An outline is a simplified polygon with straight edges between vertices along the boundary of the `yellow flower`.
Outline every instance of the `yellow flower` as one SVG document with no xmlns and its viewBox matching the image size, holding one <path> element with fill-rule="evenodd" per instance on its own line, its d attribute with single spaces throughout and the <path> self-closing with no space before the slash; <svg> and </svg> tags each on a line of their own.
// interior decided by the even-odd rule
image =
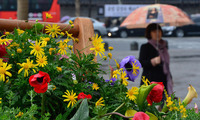
<svg viewBox="0 0 200 120">
<path fill-rule="evenodd" d="M 71 34 L 67 31 L 66 31 L 67 37 L 71 38 L 72 40 L 73 38 L 72 34 Z"/>
<path fill-rule="evenodd" d="M 108 48 L 111 52 L 114 48 L 111 46 L 109 46 L 110 47 Z"/>
<path fill-rule="evenodd" d="M 5 75 L 7 75 L 11 77 L 13 75 L 11 73 L 6 70 L 8 70 L 12 68 L 11 64 L 8 65 L 7 63 L 3 63 L 3 64 L 0 68 L 0 80 L 3 81 L 1 80 L 5 81 Z"/>
<path fill-rule="evenodd" d="M 68 39 L 63 40 L 63 42 L 67 43 L 72 40 L 70 39 L 66 38 Z"/>
<path fill-rule="evenodd" d="M 120 69 L 120 66 L 118 62 L 114 59 L 114 60 L 116 64 L 117 69 Z"/>
<path fill-rule="evenodd" d="M 70 45 L 68 46 L 69 50 L 72 50 L 74 48 L 72 47 L 74 46 Z"/>
<path fill-rule="evenodd" d="M 73 21 L 70 20 L 69 23 L 71 26 L 73 23 Z"/>
<path fill-rule="evenodd" d="M 132 87 L 132 88 L 128 90 L 129 91 L 125 93 L 127 94 L 126 97 L 127 97 L 131 100 L 134 101 L 132 100 L 136 100 L 136 95 L 139 94 L 138 89 L 137 87 Z"/>
<path fill-rule="evenodd" d="M 9 42 L 13 39 L 3 39 L 1 38 L 6 36 L 4 35 L 3 34 L 0 38 L 0 45 L 4 45 L 2 44 L 7 45 L 9 43 L 11 43 Z"/>
<path fill-rule="evenodd" d="M 110 53 L 108 53 L 108 56 L 111 60 L 112 58 L 112 54 Z"/>
<path fill-rule="evenodd" d="M 27 63 L 16 63 L 22 67 L 18 72 L 19 75 L 22 71 L 23 69 L 24 71 L 24 77 L 27 77 L 29 73 L 29 69 L 32 68 L 34 72 L 37 72 L 33 69 L 36 68 L 36 65 L 33 64 L 33 59 L 31 62 L 30 59 L 26 59 Z"/>
<path fill-rule="evenodd" d="M 61 32 L 60 35 L 63 36 L 66 34 L 63 32 Z"/>
<path fill-rule="evenodd" d="M 50 56 L 52 53 L 52 51 L 56 50 L 56 48 L 50 48 L 49 51 Z"/>
<path fill-rule="evenodd" d="M 77 43 L 80 41 L 78 40 L 80 39 L 76 38 L 73 40 Z"/>
<path fill-rule="evenodd" d="M 99 88 L 97 83 L 93 83 L 93 87 L 92 85 L 93 91 L 95 89 L 96 90 L 100 89 Z"/>
<path fill-rule="evenodd" d="M 124 71 L 125 72 L 121 71 L 121 76 L 120 77 L 122 81 L 122 84 L 126 86 L 130 83 L 127 81 L 128 77 L 126 77 L 126 72 Z"/>
<path fill-rule="evenodd" d="M 103 104 L 104 101 L 102 96 L 95 104 L 96 108 L 98 106 L 102 107 L 100 106 L 105 106 L 105 104 Z"/>
<path fill-rule="evenodd" d="M 17 53 L 22 53 L 22 49 L 20 48 L 18 48 L 17 51 Z"/>
<path fill-rule="evenodd" d="M 4 45 L 2 44 L 6 45 L 11 42 L 9 41 L 12 39 L 0 39 L 0 45 Z"/>
<path fill-rule="evenodd" d="M 11 47 L 7 47 L 8 50 L 11 50 Z"/>
<path fill-rule="evenodd" d="M 134 72 L 132 72 L 134 76 L 137 76 L 139 70 L 139 66 L 137 66 L 136 61 L 135 59 L 134 64 L 132 61 L 132 64 L 133 68 L 132 66 L 133 71 Z"/>
<path fill-rule="evenodd" d="M 74 28 L 74 24 L 71 24 L 71 28 Z"/>
<path fill-rule="evenodd" d="M 53 87 L 54 85 L 53 89 L 52 87 L 53 91 L 56 90 L 56 86 L 54 84 Z"/>
<path fill-rule="evenodd" d="M 184 118 L 188 117 L 187 116 L 186 112 L 185 114 L 184 112 L 181 117 Z"/>
<path fill-rule="evenodd" d="M 106 60 L 107 60 L 107 56 L 103 56 L 103 59 Z"/>
<path fill-rule="evenodd" d="M 167 107 L 171 107 L 169 106 L 173 105 L 173 101 L 171 101 L 171 97 L 168 97 L 166 101 L 167 103 Z"/>
<path fill-rule="evenodd" d="M 46 29 L 46 33 L 49 33 L 49 37 L 51 34 L 53 38 L 58 36 L 57 35 L 58 33 L 59 35 L 61 30 L 58 28 L 61 27 L 56 25 L 58 24 L 53 24 L 52 26 L 48 24 L 48 27 L 47 25 L 45 31 Z"/>
<path fill-rule="evenodd" d="M 5 32 L 5 35 L 9 35 L 10 33 L 9 32 Z"/>
<path fill-rule="evenodd" d="M 101 37 L 102 36 L 98 37 L 98 35 L 97 35 L 93 37 L 92 36 L 92 41 L 93 39 L 92 43 L 94 47 L 95 48 L 90 48 L 90 50 L 95 51 L 96 55 L 95 53 L 96 57 L 98 53 L 100 57 L 102 57 L 101 53 L 102 54 L 104 55 L 105 49 L 104 48 L 104 44 L 106 44 L 101 42 L 103 41 Z"/>
<path fill-rule="evenodd" d="M 28 46 L 34 50 L 31 50 L 30 54 L 33 54 L 33 52 L 36 57 L 46 54 L 44 53 L 44 49 L 41 48 L 45 46 L 41 45 L 41 42 L 36 41 L 35 44 L 35 46 L 33 43 L 29 43 L 33 46 Z"/>
<path fill-rule="evenodd" d="M 0 98 L 0 105 L 2 102 L 2 98 Z"/>
<path fill-rule="evenodd" d="M 73 105 L 77 102 L 76 99 L 77 98 L 76 93 L 73 93 L 73 89 L 71 93 L 67 90 L 68 91 L 64 93 L 67 95 L 62 95 L 62 97 L 66 97 L 66 99 L 64 99 L 64 102 L 67 101 L 69 102 L 67 107 L 69 108 L 71 104 L 71 107 L 73 107 Z"/>
<path fill-rule="evenodd" d="M 120 70 L 117 70 L 113 71 L 113 76 L 112 77 L 117 79 L 117 75 L 120 75 Z"/>
<path fill-rule="evenodd" d="M 142 76 L 142 80 L 144 84 L 144 86 L 148 86 L 150 83 L 150 81 L 146 78 L 145 80 L 145 76 Z"/>
<path fill-rule="evenodd" d="M 11 47 L 16 47 L 14 46 L 19 47 L 19 44 L 15 42 L 12 42 L 10 46 Z"/>
<path fill-rule="evenodd" d="M 24 33 L 24 31 L 23 30 L 17 29 L 18 35 L 20 35 Z"/>
<path fill-rule="evenodd" d="M 51 14 L 47 13 L 46 14 L 46 18 L 48 19 L 49 18 L 53 18 Z"/>
<path fill-rule="evenodd" d="M 3 63 L 3 59 L 0 59 L 0 68 L 2 66 L 4 62 Z"/>
<path fill-rule="evenodd" d="M 57 69 L 57 71 L 62 72 L 62 68 L 60 67 L 56 67 Z"/>
<path fill-rule="evenodd" d="M 62 42 L 59 44 L 59 48 L 58 53 L 60 53 L 62 55 L 66 55 L 67 53 L 67 44 L 63 42 Z"/>
<path fill-rule="evenodd" d="M 175 106 L 174 105 L 173 110 L 178 111 L 180 110 Z"/>
<path fill-rule="evenodd" d="M 46 46 L 48 44 L 46 43 L 50 41 L 50 38 L 48 37 L 44 38 L 41 38 L 42 41 L 41 42 L 43 46 Z"/>
<path fill-rule="evenodd" d="M 183 104 L 185 103 L 181 103 L 181 100 L 179 98 L 179 110 L 182 115 L 181 117 L 183 118 L 187 117 L 186 110 L 186 109 Z M 178 108 L 177 107 L 177 109 L 178 109 Z"/>
<path fill-rule="evenodd" d="M 9 81 L 9 80 L 10 79 L 6 80 L 6 83 L 10 82 Z"/>
<path fill-rule="evenodd" d="M 23 112 L 19 112 L 15 117 L 15 118 L 20 117 L 23 115 Z"/>
<path fill-rule="evenodd" d="M 47 60 L 47 56 L 38 56 L 36 59 L 37 64 L 39 67 L 43 67 L 47 65 L 48 64 Z"/>
</svg>

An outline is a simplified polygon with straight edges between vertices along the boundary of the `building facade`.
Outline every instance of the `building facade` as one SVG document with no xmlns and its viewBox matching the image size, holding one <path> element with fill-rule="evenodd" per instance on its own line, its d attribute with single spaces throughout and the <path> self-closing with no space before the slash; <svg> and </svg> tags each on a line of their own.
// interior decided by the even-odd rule
<svg viewBox="0 0 200 120">
<path fill-rule="evenodd" d="M 170 4 L 176 6 L 180 8 L 184 11 L 189 15 L 191 14 L 195 14 L 200 13 L 200 0 L 80 0 L 80 16 L 86 16 L 88 17 L 104 19 L 105 17 L 103 11 L 104 13 L 104 5 L 107 4 L 120 4 L 118 3 L 125 4 L 139 4 L 144 5 L 149 4 L 153 4 L 156 2 L 163 4 Z M 61 17 L 66 15 L 69 16 L 74 17 L 75 15 L 75 0 L 58 0 L 59 5 L 60 3 L 61 9 Z"/>
</svg>

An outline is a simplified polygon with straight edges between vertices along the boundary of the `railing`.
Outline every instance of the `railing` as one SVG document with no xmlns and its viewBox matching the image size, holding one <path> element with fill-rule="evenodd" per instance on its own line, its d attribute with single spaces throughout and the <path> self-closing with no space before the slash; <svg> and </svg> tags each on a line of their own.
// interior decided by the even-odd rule
<svg viewBox="0 0 200 120">
<path fill-rule="evenodd" d="M 44 31 L 45 33 L 45 29 L 48 24 L 52 25 L 55 24 L 56 24 L 61 27 L 59 28 L 64 31 L 68 31 L 70 29 L 69 33 L 72 34 L 73 34 L 73 36 L 79 39 L 79 41 L 78 43 L 74 42 L 74 44 L 73 49 L 74 47 L 74 53 L 77 54 L 77 50 L 84 50 L 80 52 L 83 53 L 88 54 L 92 52 L 89 49 L 93 46 L 90 44 L 92 44 L 90 40 L 89 42 L 89 38 L 92 38 L 94 34 L 94 30 L 92 21 L 90 19 L 86 18 L 76 18 L 74 22 L 74 26 L 72 29 L 71 26 L 66 24 L 60 23 L 41 22 L 39 23 L 44 24 Z M 37 22 L 30 21 L 18 20 L 0 19 L 0 31 L 7 31 L 11 32 L 15 29 L 13 28 L 19 28 L 23 30 L 32 28 L 32 26 Z"/>
</svg>

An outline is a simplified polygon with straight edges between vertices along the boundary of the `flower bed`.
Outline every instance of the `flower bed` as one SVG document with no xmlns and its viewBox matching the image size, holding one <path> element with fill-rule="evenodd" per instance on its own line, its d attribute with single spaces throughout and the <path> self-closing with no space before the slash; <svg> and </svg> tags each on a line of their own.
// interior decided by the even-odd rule
<svg viewBox="0 0 200 120">
<path fill-rule="evenodd" d="M 118 120 L 128 118 L 135 120 L 153 120 L 162 119 L 166 120 L 175 119 L 196 119 L 200 117 L 200 113 L 195 113 L 195 110 L 188 110 L 184 107 L 191 101 L 193 97 L 197 97 L 197 94 L 194 88 L 190 85 L 188 96 L 182 101 L 175 99 L 173 94 L 170 98 L 167 94 L 162 83 L 150 82 L 144 77 L 143 78 L 144 85 L 140 87 L 133 87 L 128 90 L 127 85 L 138 77 L 141 66 L 139 61 L 133 56 L 128 56 L 121 61 L 116 61 L 112 56 L 111 52 L 106 55 L 103 53 L 105 52 L 103 40 L 100 36 L 96 35 L 87 41 L 93 41 L 90 50 L 94 52 L 94 54 L 85 54 L 78 50 L 78 55 L 73 53 L 73 46 L 67 44 L 72 40 L 78 43 L 78 39 L 73 37 L 68 31 L 64 33 L 55 23 L 53 26 L 49 25 L 46 29 L 48 34 L 42 34 L 43 25 L 37 22 L 32 29 L 26 30 L 15 29 L 12 33 L 6 32 L 0 39 L 1 48 L 0 71 L 0 89 L 1 105 L 0 118 L 5 119 L 51 119 L 62 120 L 66 119 L 77 120 L 86 120 L 90 119 L 95 120 L 105 120 L 116 119 Z M 98 55 L 104 60 L 115 60 L 117 66 L 110 66 L 110 71 L 104 71 L 100 70 L 101 64 L 94 59 Z M 109 80 L 105 80 L 98 74 L 110 74 L 111 76 Z M 155 106 L 160 105 L 164 104 L 162 111 L 159 111 Z M 161 102 L 163 90 L 165 93 L 166 100 Z M 61 42 L 60 38 L 65 35 L 67 35 L 66 39 Z M 113 47 L 109 47 L 109 51 L 113 51 Z M 72 28 L 74 23 L 70 22 L 70 24 Z"/>
</svg>

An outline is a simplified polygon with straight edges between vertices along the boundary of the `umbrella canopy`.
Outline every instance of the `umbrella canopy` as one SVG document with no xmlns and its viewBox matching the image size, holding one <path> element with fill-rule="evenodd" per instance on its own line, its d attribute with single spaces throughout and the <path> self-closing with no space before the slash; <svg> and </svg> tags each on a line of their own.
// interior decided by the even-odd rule
<svg viewBox="0 0 200 120">
<path fill-rule="evenodd" d="M 139 8 L 134 11 L 124 20 L 120 26 L 125 26 L 128 28 L 146 28 L 149 23 L 160 23 L 161 25 L 174 26 L 180 26 L 189 24 L 193 24 L 193 21 L 180 9 L 176 7 L 171 5 L 159 4 L 152 4 L 154 5 L 149 5 L 142 7 Z"/>
</svg>

